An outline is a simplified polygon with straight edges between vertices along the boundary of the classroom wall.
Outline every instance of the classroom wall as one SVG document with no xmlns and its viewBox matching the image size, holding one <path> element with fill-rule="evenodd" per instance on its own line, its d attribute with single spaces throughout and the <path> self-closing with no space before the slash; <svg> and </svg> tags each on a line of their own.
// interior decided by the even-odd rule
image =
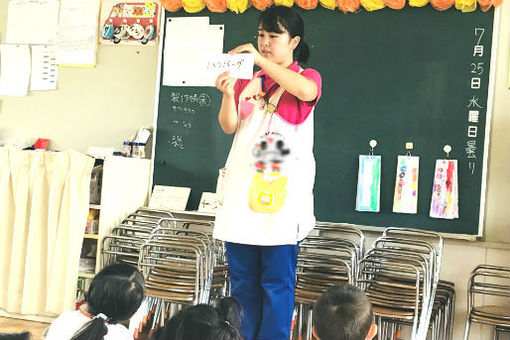
<svg viewBox="0 0 510 340">
<path fill-rule="evenodd" d="M 58 91 L 32 92 L 26 97 L 0 97 L 0 140 L 16 140 L 30 144 L 39 136 L 51 139 L 50 149 L 61 150 L 72 148 L 84 153 L 90 145 L 120 148 L 123 140 L 131 135 L 141 126 L 152 126 L 158 53 L 158 47 L 100 46 L 98 51 L 96 68 L 59 68 Z M 510 257 L 510 98 L 508 83 L 510 56 L 510 0 L 505 0 L 501 9 L 495 90 L 495 99 L 492 116 L 486 203 L 485 240 L 475 242 L 452 240 L 446 242 L 443 263 L 442 278 L 455 282 L 458 295 L 454 339 L 461 339 L 465 321 L 467 277 L 475 264 L 486 263 L 508 265 Z M 5 42 L 8 0 L 0 0 L 0 41 Z M 471 339 L 491 339 L 489 328 L 474 326 Z M 368 244 L 377 235 L 372 233 Z"/>
</svg>

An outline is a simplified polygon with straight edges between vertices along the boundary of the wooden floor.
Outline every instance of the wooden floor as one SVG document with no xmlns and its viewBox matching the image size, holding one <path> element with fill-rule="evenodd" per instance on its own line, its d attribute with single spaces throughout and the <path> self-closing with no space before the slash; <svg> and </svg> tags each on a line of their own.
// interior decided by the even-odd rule
<svg viewBox="0 0 510 340">
<path fill-rule="evenodd" d="M 17 333 L 25 331 L 29 331 L 31 334 L 31 340 L 42 340 L 41 335 L 45 328 L 49 326 L 49 324 L 23 320 L 17 319 L 12 318 L 0 317 L 0 333 Z"/>
</svg>

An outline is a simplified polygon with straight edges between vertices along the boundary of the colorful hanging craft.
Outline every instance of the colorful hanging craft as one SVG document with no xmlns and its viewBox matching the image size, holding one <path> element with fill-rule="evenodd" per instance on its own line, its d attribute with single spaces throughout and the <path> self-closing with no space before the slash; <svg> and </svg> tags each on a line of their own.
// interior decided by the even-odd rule
<svg viewBox="0 0 510 340">
<path fill-rule="evenodd" d="M 401 213 L 417 214 L 418 192 L 419 161 L 419 157 L 415 156 L 398 156 L 394 198 L 393 212 Z"/>
<path fill-rule="evenodd" d="M 318 0 L 295 0 L 296 5 L 306 10 L 316 9 L 314 8 L 316 8 L 318 4 Z"/>
<path fill-rule="evenodd" d="M 273 2 L 277 5 L 280 5 L 290 7 L 292 7 L 294 3 L 294 0 L 276 0 Z"/>
<path fill-rule="evenodd" d="M 458 212 L 458 185 L 457 164 L 457 160 L 445 159 L 437 159 L 436 163 L 430 210 L 430 216 L 434 218 L 454 219 L 459 217 Z"/>
<path fill-rule="evenodd" d="M 249 0 L 227 0 L 227 6 L 232 12 L 239 13 L 243 13 L 250 5 L 250 4 Z"/>
<path fill-rule="evenodd" d="M 455 8 L 462 11 L 463 12 L 471 12 L 477 9 L 477 1 L 475 0 L 455 0 Z"/>
<path fill-rule="evenodd" d="M 442 11 L 446 10 L 450 8 L 454 5 L 455 1 L 456 0 L 430 0 L 431 5 L 437 10 Z"/>
<path fill-rule="evenodd" d="M 362 6 L 368 11 L 372 11 L 381 9 L 385 7 L 383 0 L 360 0 Z"/>
<path fill-rule="evenodd" d="M 319 0 L 319 2 L 321 5 L 323 7 L 327 9 L 334 10 L 336 7 L 336 0 Z"/>
<path fill-rule="evenodd" d="M 398 10 L 402 9 L 405 5 L 406 4 L 406 0 L 383 0 L 385 6 L 393 9 Z"/>
<path fill-rule="evenodd" d="M 183 7 L 186 12 L 191 13 L 196 13 L 202 11 L 205 7 L 203 0 L 183 0 Z"/>
<path fill-rule="evenodd" d="M 337 0 L 337 5 L 339 9 L 345 13 L 353 13 L 359 10 L 361 3 L 360 5 L 360 0 Z"/>
<path fill-rule="evenodd" d="M 222 13 L 226 11 L 227 9 L 227 1 L 225 0 L 204 0 L 205 4 L 210 11 L 213 12 L 218 13 Z"/>
<path fill-rule="evenodd" d="M 273 0 L 251 0 L 252 5 L 257 9 L 261 11 L 262 11 L 271 6 L 274 2 Z"/>
<path fill-rule="evenodd" d="M 161 0 L 161 3 L 164 8 L 168 11 L 173 12 L 175 12 L 182 8 L 183 5 L 182 0 Z"/>
<path fill-rule="evenodd" d="M 412 7 L 422 7 L 428 4 L 429 2 L 429 0 L 409 0 L 409 5 Z"/>
<path fill-rule="evenodd" d="M 360 155 L 359 158 L 358 183 L 357 187 L 356 206 L 356 211 L 379 212 L 380 208 L 380 190 L 381 168 L 381 156 L 367 155 Z"/>
<path fill-rule="evenodd" d="M 492 6 L 492 1 L 490 0 L 477 0 L 478 4 L 483 12 L 487 12 Z"/>
</svg>

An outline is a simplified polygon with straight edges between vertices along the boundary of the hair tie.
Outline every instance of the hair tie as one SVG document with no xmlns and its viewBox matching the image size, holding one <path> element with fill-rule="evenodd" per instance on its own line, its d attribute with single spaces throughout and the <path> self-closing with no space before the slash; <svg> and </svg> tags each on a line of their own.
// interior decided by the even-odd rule
<svg viewBox="0 0 510 340">
<path fill-rule="evenodd" d="M 224 320 L 224 322 L 227 326 L 231 326 L 231 324 L 226 320 Z"/>
<path fill-rule="evenodd" d="M 94 317 L 94 319 L 98 318 L 102 318 L 106 324 L 110 319 L 105 315 L 106 314 L 100 313 L 98 314 Z"/>
</svg>

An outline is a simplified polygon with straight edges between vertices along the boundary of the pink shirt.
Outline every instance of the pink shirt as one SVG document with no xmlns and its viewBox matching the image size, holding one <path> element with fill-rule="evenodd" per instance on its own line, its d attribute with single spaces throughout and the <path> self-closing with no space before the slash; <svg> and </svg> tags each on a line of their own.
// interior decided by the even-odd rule
<svg viewBox="0 0 510 340">
<path fill-rule="evenodd" d="M 292 94 L 286 91 L 282 95 L 277 107 L 277 111 L 282 118 L 289 123 L 294 125 L 298 125 L 304 122 L 321 96 L 321 88 L 322 80 L 320 74 L 315 70 L 311 68 L 302 70 L 301 75 L 315 82 L 318 90 L 317 97 L 311 101 L 302 101 Z M 238 79 L 234 86 L 234 95 L 236 106 L 237 108 L 239 104 L 239 95 L 251 80 L 247 79 Z M 280 87 L 276 85 L 277 86 L 272 87 L 275 82 L 268 76 L 263 69 L 259 72 L 259 78 L 265 74 L 264 88 L 267 92 L 269 88 L 270 90 L 268 94 L 270 96 Z M 300 67 L 297 62 L 293 62 L 288 68 L 299 73 Z"/>
</svg>

